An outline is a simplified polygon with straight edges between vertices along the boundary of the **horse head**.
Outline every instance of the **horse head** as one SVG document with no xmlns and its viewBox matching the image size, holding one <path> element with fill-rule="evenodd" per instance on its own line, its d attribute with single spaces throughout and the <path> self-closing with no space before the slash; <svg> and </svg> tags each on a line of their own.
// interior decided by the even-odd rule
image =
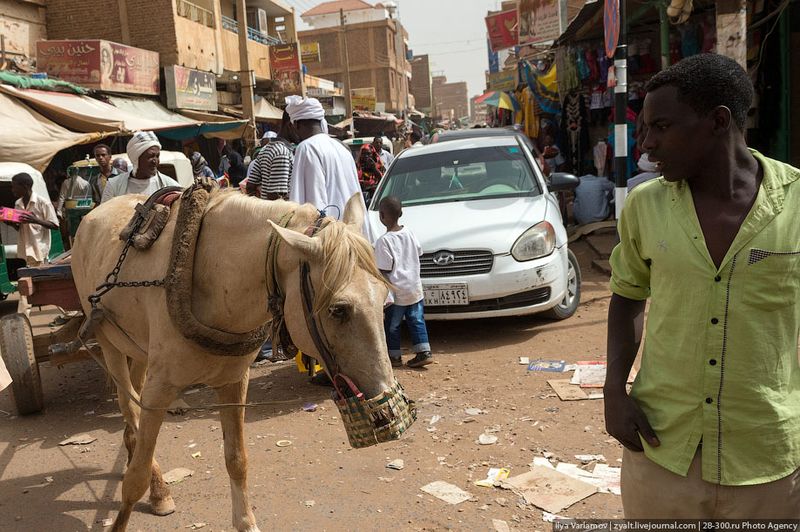
<svg viewBox="0 0 800 532">
<path fill-rule="evenodd" d="M 285 323 L 294 343 L 302 352 L 319 360 L 334 383 L 336 402 L 348 400 L 355 403 L 390 396 L 400 403 L 399 411 L 388 414 L 390 418 L 395 415 L 405 416 L 408 422 L 400 432 L 413 422 L 414 410 L 396 383 L 389 360 L 383 324 L 383 310 L 389 287 L 375 264 L 373 248 L 361 234 L 365 211 L 359 194 L 349 200 L 341 221 L 328 221 L 314 237 L 281 227 L 271 222 L 272 228 L 286 246 L 279 254 L 278 280 L 283 289 Z M 346 414 L 342 411 L 346 426 Z"/>
</svg>

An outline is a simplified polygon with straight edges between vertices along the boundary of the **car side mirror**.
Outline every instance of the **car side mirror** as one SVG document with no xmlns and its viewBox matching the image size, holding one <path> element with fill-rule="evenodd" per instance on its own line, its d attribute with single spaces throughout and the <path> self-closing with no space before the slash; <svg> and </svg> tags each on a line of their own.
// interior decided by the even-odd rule
<svg viewBox="0 0 800 532">
<path fill-rule="evenodd" d="M 580 183 L 579 178 L 571 174 L 562 172 L 556 172 L 551 175 L 548 184 L 548 190 L 551 192 L 574 190 Z"/>
</svg>

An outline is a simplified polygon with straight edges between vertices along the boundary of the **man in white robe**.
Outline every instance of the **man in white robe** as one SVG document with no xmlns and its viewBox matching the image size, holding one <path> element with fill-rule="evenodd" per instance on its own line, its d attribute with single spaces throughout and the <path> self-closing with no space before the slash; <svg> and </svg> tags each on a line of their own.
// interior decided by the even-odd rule
<svg viewBox="0 0 800 532">
<path fill-rule="evenodd" d="M 300 204 L 310 203 L 320 210 L 337 219 L 341 219 L 347 202 L 353 195 L 360 192 L 355 161 L 349 150 L 340 142 L 328 136 L 323 107 L 317 99 L 290 95 L 286 100 L 287 105 L 286 109 L 301 141 L 295 150 L 294 165 L 289 188 L 289 199 Z M 364 229 L 366 235 L 366 223 L 365 219 Z"/>
</svg>

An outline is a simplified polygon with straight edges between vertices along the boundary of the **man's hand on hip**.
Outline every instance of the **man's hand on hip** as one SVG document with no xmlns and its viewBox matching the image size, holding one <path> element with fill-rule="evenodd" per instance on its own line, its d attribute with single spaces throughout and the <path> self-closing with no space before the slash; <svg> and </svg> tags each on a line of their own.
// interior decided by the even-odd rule
<svg viewBox="0 0 800 532">
<path fill-rule="evenodd" d="M 604 393 L 606 431 L 628 449 L 637 452 L 643 452 L 643 447 L 639 435 L 652 447 L 658 447 L 660 443 L 654 431 L 650 425 L 644 413 L 632 397 L 623 391 L 622 392 Z"/>
</svg>

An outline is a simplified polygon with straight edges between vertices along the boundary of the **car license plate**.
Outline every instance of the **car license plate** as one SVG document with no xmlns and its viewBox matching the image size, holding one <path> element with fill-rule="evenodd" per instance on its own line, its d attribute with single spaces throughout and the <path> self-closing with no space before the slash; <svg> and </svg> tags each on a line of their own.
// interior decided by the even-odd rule
<svg viewBox="0 0 800 532">
<path fill-rule="evenodd" d="M 443 284 L 441 285 L 428 285 L 424 286 L 424 306 L 430 306 L 469 305 L 468 284 Z"/>
</svg>

